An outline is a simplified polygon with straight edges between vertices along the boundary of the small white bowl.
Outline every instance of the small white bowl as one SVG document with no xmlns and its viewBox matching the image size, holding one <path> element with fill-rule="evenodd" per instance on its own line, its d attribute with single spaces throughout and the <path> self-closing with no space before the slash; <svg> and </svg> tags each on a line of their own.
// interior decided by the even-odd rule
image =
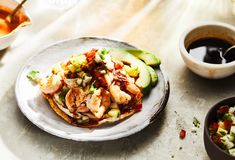
<svg viewBox="0 0 235 160">
<path fill-rule="evenodd" d="M 229 63 L 223 64 L 212 64 L 203 62 L 198 60 L 194 58 L 188 53 L 187 49 L 191 43 L 197 40 L 205 38 L 217 38 L 230 42 L 231 44 L 235 44 L 235 27 L 231 25 L 225 23 L 217 22 L 211 22 L 209 23 L 204 23 L 197 25 L 193 26 L 184 32 L 180 38 L 179 47 L 181 55 L 185 63 L 189 69 L 198 75 L 204 77 L 204 78 L 215 79 L 223 78 L 231 75 L 235 73 L 235 61 Z"/>
<path fill-rule="evenodd" d="M 0 50 L 2 50 L 10 46 L 15 39 L 17 35 L 17 34 L 20 30 L 23 27 L 28 25 L 32 23 L 31 19 L 24 9 L 23 7 L 17 12 L 16 16 L 17 15 L 21 17 L 25 16 L 27 18 L 26 20 L 21 22 L 18 26 L 18 27 L 13 30 L 9 33 L 3 36 L 0 36 Z M 9 7 L 7 8 L 14 9 L 19 3 L 15 0 L 1 0 L 0 2 L 0 6 Z"/>
</svg>

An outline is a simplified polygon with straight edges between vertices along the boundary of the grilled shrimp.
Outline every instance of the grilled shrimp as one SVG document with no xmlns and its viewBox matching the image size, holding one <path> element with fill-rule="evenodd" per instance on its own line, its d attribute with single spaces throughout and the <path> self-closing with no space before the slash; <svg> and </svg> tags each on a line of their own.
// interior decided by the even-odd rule
<svg viewBox="0 0 235 160">
<path fill-rule="evenodd" d="M 88 112 L 89 110 L 86 106 L 84 102 L 86 97 L 86 92 L 85 92 L 80 88 L 73 88 L 71 89 L 70 89 L 66 95 L 65 100 L 66 106 L 68 107 L 69 111 L 73 113 L 73 112 L 77 111 L 78 112 Z"/>
<path fill-rule="evenodd" d="M 97 90 L 91 95 L 89 97 L 88 95 L 87 106 L 96 117 L 96 118 L 100 119 L 103 115 L 104 113 L 110 105 L 111 103 L 110 97 L 110 93 L 102 88 L 101 88 Z"/>
<path fill-rule="evenodd" d="M 62 86 L 61 77 L 57 75 L 52 75 L 47 78 L 41 79 L 40 82 L 39 81 L 41 91 L 46 94 L 52 94 L 59 90 Z"/>
<path fill-rule="evenodd" d="M 137 94 L 141 94 L 141 92 L 139 88 L 133 83 L 128 83 L 126 87 L 127 90 L 131 93 L 137 95 Z"/>
<path fill-rule="evenodd" d="M 122 91 L 118 85 L 114 85 L 114 82 L 110 87 L 110 92 L 115 101 L 119 104 L 129 104 L 127 103 L 131 100 L 131 96 L 123 91 Z"/>
<path fill-rule="evenodd" d="M 76 78 L 72 79 L 68 79 L 66 78 L 64 79 L 65 85 L 66 83 L 69 88 L 74 88 L 78 87 L 77 79 Z"/>
</svg>

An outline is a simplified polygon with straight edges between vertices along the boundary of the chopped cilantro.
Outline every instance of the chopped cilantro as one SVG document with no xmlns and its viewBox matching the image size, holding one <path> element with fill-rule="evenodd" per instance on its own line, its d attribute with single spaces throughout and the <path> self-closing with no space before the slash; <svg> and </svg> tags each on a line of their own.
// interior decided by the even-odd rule
<svg viewBox="0 0 235 160">
<path fill-rule="evenodd" d="M 60 93 L 59 96 L 60 100 L 63 102 L 65 102 L 65 97 L 67 93 L 69 90 L 70 89 L 64 88 L 63 88 Z"/>
<path fill-rule="evenodd" d="M 36 82 L 39 78 L 38 75 L 39 71 L 30 71 L 27 76 L 28 79 Z"/>
<path fill-rule="evenodd" d="M 96 89 L 94 85 L 95 81 L 91 84 L 91 85 L 89 89 L 89 93 L 94 93 L 94 92 Z"/>
<path fill-rule="evenodd" d="M 228 113 L 224 114 L 225 115 L 221 118 L 224 120 L 232 120 L 232 116 Z"/>
<path fill-rule="evenodd" d="M 101 50 L 99 54 L 102 60 L 106 59 L 105 58 L 105 55 L 109 54 L 109 50 L 108 50 L 104 48 L 104 49 Z"/>
<path fill-rule="evenodd" d="M 200 126 L 200 121 L 195 117 L 193 117 L 193 123 L 195 127 L 199 128 Z"/>
</svg>

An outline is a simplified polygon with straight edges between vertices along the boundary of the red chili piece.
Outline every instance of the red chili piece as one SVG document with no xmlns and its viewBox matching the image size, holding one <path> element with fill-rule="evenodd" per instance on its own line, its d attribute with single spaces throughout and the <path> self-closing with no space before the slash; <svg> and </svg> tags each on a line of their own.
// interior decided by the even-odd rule
<svg viewBox="0 0 235 160">
<path fill-rule="evenodd" d="M 179 134 L 179 137 L 182 139 L 184 139 L 186 135 L 186 131 L 182 129 Z"/>
<path fill-rule="evenodd" d="M 224 125 L 225 129 L 230 130 L 230 129 L 232 125 L 232 121 L 230 120 L 224 120 Z"/>
</svg>

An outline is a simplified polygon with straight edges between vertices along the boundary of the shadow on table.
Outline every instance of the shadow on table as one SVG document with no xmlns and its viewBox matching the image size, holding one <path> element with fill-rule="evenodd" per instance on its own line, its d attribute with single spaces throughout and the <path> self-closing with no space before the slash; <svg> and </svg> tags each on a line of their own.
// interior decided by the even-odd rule
<svg viewBox="0 0 235 160">
<path fill-rule="evenodd" d="M 166 114 L 164 111 L 158 115 L 158 121 L 157 121 L 138 133 L 134 134 L 134 135 L 117 140 L 101 142 L 77 142 L 56 137 L 49 134 L 41 130 L 34 125 L 23 116 L 18 107 L 16 103 L 14 92 L 14 87 L 11 87 L 4 97 L 1 101 L 0 114 L 0 136 L 2 140 L 11 152 L 16 156 L 21 159 L 28 160 L 35 159 L 33 160 L 44 159 L 76 159 L 85 158 L 83 159 L 108 158 L 106 159 L 114 158 L 129 157 L 136 153 L 149 147 L 159 135 L 164 124 L 164 119 L 166 118 Z"/>
<path fill-rule="evenodd" d="M 0 51 L 0 68 L 3 64 L 1 61 L 3 57 L 4 57 L 8 50 L 8 48 L 1 50 Z"/>
<path fill-rule="evenodd" d="M 219 79 L 215 79 L 215 80 L 203 78 L 195 74 L 185 67 L 182 75 L 181 74 L 180 79 L 184 79 L 184 80 L 180 86 L 183 90 L 192 91 L 193 89 L 193 92 L 190 92 L 192 98 L 193 97 L 202 97 L 210 99 L 211 98 L 212 99 L 216 98 L 218 102 L 221 98 L 231 97 L 229 96 L 235 96 L 235 84 L 234 86 L 235 78 L 235 74 L 231 76 L 225 78 Z"/>
</svg>

